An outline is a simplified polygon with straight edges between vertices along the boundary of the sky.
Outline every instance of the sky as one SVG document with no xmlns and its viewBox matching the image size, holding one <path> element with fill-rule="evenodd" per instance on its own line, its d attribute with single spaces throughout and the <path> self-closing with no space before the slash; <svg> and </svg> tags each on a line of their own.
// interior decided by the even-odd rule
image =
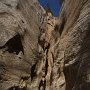
<svg viewBox="0 0 90 90">
<path fill-rule="evenodd" d="M 54 16 L 56 17 L 60 16 L 59 15 L 60 8 L 61 6 L 59 1 L 61 0 L 39 0 L 40 4 L 46 9 L 47 9 L 47 5 L 49 6 L 52 11 Z M 49 3 L 47 3 L 47 2 L 48 2 Z"/>
</svg>

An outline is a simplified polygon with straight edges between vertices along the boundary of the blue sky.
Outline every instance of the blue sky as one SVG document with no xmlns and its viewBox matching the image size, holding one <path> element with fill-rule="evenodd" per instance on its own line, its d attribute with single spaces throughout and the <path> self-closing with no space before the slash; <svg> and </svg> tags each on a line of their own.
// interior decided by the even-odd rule
<svg viewBox="0 0 90 90">
<path fill-rule="evenodd" d="M 61 0 L 39 0 L 40 4 L 46 9 L 47 9 L 47 1 L 49 6 L 50 6 L 50 8 L 52 11 L 54 15 L 54 16 L 58 17 L 56 16 L 60 16 L 59 15 L 60 8 L 61 6 L 59 1 Z"/>
</svg>

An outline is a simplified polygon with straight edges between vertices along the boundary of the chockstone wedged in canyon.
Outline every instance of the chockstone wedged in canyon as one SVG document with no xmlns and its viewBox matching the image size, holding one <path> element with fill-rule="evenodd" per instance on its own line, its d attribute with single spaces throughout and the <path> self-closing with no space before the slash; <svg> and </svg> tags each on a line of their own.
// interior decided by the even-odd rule
<svg viewBox="0 0 90 90">
<path fill-rule="evenodd" d="M 53 16 L 50 12 L 46 12 L 40 5 L 38 1 L 39 0 L 0 0 L 0 90 L 90 90 L 90 34 L 90 4 L 90 0 L 61 0 L 62 6 L 60 12 L 60 16 L 57 18 Z"/>
</svg>

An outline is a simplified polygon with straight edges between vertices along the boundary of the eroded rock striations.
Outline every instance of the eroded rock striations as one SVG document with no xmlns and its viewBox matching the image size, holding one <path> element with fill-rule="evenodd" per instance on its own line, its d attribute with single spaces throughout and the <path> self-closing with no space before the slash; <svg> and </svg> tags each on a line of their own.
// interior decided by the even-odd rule
<svg viewBox="0 0 90 90">
<path fill-rule="evenodd" d="M 90 53 L 89 41 L 90 39 L 89 33 L 90 27 L 90 0 L 61 0 L 62 2 L 62 7 L 61 9 L 59 18 L 54 18 L 50 12 L 46 12 L 39 4 L 37 0 L 0 0 L 0 90 L 89 90 L 90 88 L 90 59 L 89 61 Z"/>
<path fill-rule="evenodd" d="M 61 88 L 65 84 L 66 87 L 65 90 L 89 90 L 90 88 L 90 75 L 89 77 L 90 69 L 89 51 L 89 40 L 90 20 L 90 0 L 63 0 L 62 8 L 60 14 L 59 23 L 59 31 L 60 35 L 59 40 L 59 45 L 57 47 L 58 51 L 54 50 L 57 52 L 57 58 L 56 56 L 55 61 L 57 65 L 61 65 L 59 69 L 58 66 L 55 65 L 53 70 L 56 72 L 54 73 L 56 76 L 56 77 L 52 77 L 55 79 L 52 79 L 57 81 L 55 82 L 59 82 L 53 87 L 56 88 L 58 84 L 62 79 L 62 85 L 59 84 Z M 60 71 L 63 72 L 65 73 L 63 74 L 61 74 Z M 62 61 L 63 62 L 64 60 L 64 65 L 63 65 Z M 64 76 L 65 78 L 65 79 L 63 78 Z M 61 58 L 62 57 L 64 58 Z M 56 70 L 55 69 L 56 67 Z M 56 71 L 57 70 L 57 73 Z M 57 76 L 58 75 L 58 78 Z"/>
<path fill-rule="evenodd" d="M 40 61 L 38 49 L 38 38 L 40 34 L 39 28 L 40 26 L 43 22 L 43 16 L 44 10 L 39 5 L 37 1 L 33 0 L 0 0 L 0 90 L 22 90 L 19 88 L 27 88 L 30 90 L 34 90 L 32 85 L 31 84 L 31 75 L 34 76 L 30 73 L 33 73 L 34 72 L 32 66 L 36 63 Z M 23 89 L 25 90 L 27 89 Z"/>
</svg>

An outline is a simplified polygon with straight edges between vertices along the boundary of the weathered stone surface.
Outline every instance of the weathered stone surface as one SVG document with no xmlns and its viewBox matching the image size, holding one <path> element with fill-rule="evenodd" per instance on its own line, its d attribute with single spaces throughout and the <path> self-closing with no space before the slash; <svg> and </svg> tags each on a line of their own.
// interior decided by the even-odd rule
<svg viewBox="0 0 90 90">
<path fill-rule="evenodd" d="M 60 13 L 60 17 L 58 18 L 53 17 L 50 12 L 48 13 L 47 14 L 39 4 L 37 0 L 0 0 L 0 90 L 89 90 L 90 86 L 90 59 L 89 61 L 90 55 L 89 56 L 90 50 L 90 46 L 89 48 L 90 40 L 90 35 L 89 37 L 90 31 L 89 32 L 90 27 L 90 0 L 61 0 L 62 2 L 62 7 Z"/>
<path fill-rule="evenodd" d="M 59 32 L 61 36 L 60 36 L 59 40 L 59 44 L 57 48 L 58 48 L 58 52 L 56 51 L 58 55 L 55 60 L 57 61 L 54 61 L 58 64 L 58 59 L 57 59 L 59 56 L 59 63 L 60 61 L 61 56 L 62 58 L 62 54 L 58 54 L 59 51 L 59 53 L 63 52 L 64 54 L 64 56 L 62 60 L 61 61 L 63 62 L 64 59 L 64 63 L 61 63 L 59 65 L 65 64 L 64 65 L 64 71 L 63 77 L 65 77 L 64 85 L 66 82 L 66 88 L 62 90 L 89 90 L 90 86 L 89 82 L 89 69 L 90 71 L 89 62 L 89 36 L 90 20 L 90 0 L 64 0 L 63 2 L 61 11 L 59 20 L 61 21 L 59 23 L 60 27 Z M 61 71 L 62 73 L 62 69 L 60 68 L 61 70 L 58 72 L 58 71 L 54 73 L 56 76 L 61 73 L 60 72 Z M 59 76 L 59 78 L 57 77 L 56 78 L 54 77 L 55 80 L 58 81 L 61 76 Z M 56 84 L 54 88 L 58 87 L 57 86 Z M 56 68 L 59 69 L 59 67 Z M 62 84 L 61 86 L 63 86 Z M 58 88 L 57 90 L 59 90 Z M 55 69 L 54 70 L 55 72 Z"/>
<path fill-rule="evenodd" d="M 10 90 L 15 90 L 13 89 L 14 88 L 20 88 L 19 83 L 22 83 L 23 85 L 23 82 L 27 83 L 27 88 L 29 88 L 29 90 L 31 90 L 31 71 L 32 67 L 35 63 L 39 61 L 37 58 L 38 56 L 38 38 L 40 33 L 39 29 L 40 25 L 42 22 L 43 15 L 44 11 L 39 5 L 37 1 L 33 0 L 0 0 L 0 90 L 9 90 L 11 88 Z M 25 85 L 23 86 L 22 84 L 23 88 Z M 32 89 L 34 90 L 33 87 Z M 18 89 L 15 89 L 16 90 Z"/>
</svg>

